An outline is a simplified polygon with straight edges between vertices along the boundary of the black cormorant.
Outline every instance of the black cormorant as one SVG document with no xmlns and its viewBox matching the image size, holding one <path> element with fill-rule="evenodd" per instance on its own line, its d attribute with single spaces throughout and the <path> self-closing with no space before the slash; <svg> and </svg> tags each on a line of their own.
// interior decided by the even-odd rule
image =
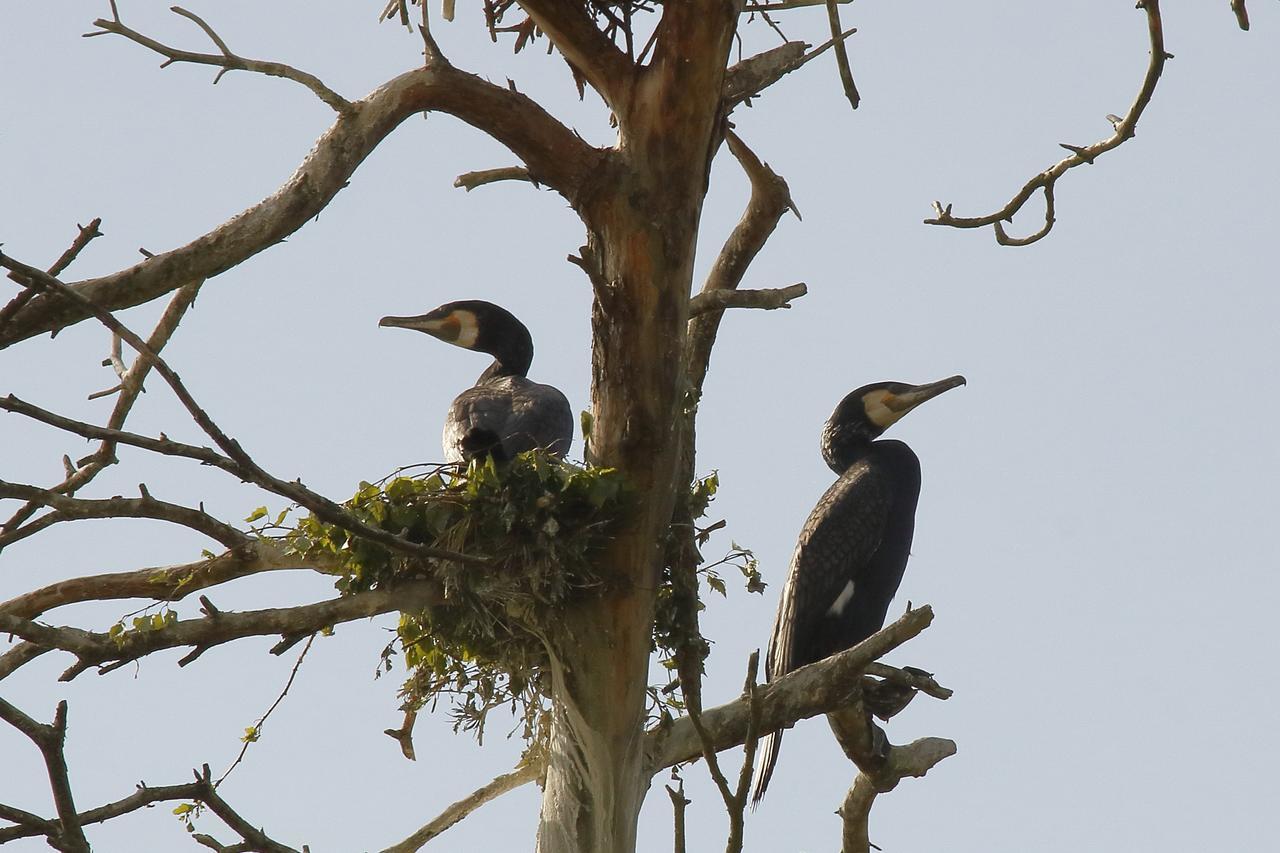
<svg viewBox="0 0 1280 853">
<path fill-rule="evenodd" d="M 508 461 L 518 453 L 541 447 L 563 457 L 569 450 L 573 436 L 573 416 L 567 399 L 557 388 L 531 381 L 526 376 L 533 357 L 533 344 L 528 328 L 512 314 L 494 303 L 477 300 L 449 302 L 424 315 L 405 317 L 382 317 L 379 326 L 416 329 L 453 345 L 493 355 L 495 360 L 479 377 L 476 384 L 454 399 L 446 415 L 442 442 L 447 462 L 463 462 L 489 454 L 498 462 Z"/>
<path fill-rule="evenodd" d="M 915 386 L 897 382 L 882 382 L 861 387 L 844 397 L 824 427 L 821 442 L 823 458 L 839 478 L 822 496 L 802 527 L 785 582 L 766 655 L 766 681 L 854 646 L 880 629 L 902 578 L 911 547 L 920 482 L 919 459 L 903 441 L 876 439 L 890 426 L 921 403 L 966 382 L 961 375 L 931 383 Z M 752 802 L 758 803 L 765 793 L 779 752 L 781 729 L 762 738 Z"/>
</svg>

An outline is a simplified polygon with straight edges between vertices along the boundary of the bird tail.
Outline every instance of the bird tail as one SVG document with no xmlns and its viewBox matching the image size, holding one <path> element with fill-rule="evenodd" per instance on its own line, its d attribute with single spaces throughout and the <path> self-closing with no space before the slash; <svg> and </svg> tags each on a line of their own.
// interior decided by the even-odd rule
<svg viewBox="0 0 1280 853">
<path fill-rule="evenodd" d="M 759 742 L 754 771 L 754 782 L 751 800 L 753 809 L 758 806 L 759 802 L 763 799 L 777 761 L 783 730 L 779 729 L 763 736 Z"/>
</svg>

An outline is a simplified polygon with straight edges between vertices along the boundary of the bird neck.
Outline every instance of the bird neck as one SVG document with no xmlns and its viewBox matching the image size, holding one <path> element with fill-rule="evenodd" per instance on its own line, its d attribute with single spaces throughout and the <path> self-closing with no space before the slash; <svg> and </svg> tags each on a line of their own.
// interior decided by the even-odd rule
<svg viewBox="0 0 1280 853">
<path fill-rule="evenodd" d="M 527 375 L 533 356 L 533 347 L 532 340 L 527 328 L 517 322 L 513 322 L 508 326 L 500 329 L 494 329 L 495 334 L 483 335 L 474 348 L 492 355 L 495 360 L 480 377 L 480 381 L 507 376 L 523 377 Z"/>
<path fill-rule="evenodd" d="M 526 361 L 522 366 L 518 363 L 513 366 L 510 362 L 504 361 L 500 358 L 496 358 L 477 380 L 477 384 L 498 378 L 507 377 L 524 377 L 527 373 L 529 365 Z"/>
</svg>

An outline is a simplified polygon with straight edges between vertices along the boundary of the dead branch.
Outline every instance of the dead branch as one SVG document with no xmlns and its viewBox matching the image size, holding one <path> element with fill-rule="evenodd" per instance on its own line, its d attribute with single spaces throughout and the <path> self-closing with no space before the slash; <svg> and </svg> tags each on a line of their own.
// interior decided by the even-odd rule
<svg viewBox="0 0 1280 853">
<path fill-rule="evenodd" d="M 997 243 L 1006 246 L 1026 246 L 1038 241 L 1048 234 L 1055 222 L 1054 189 L 1057 180 L 1068 171 L 1081 165 L 1093 164 L 1097 158 L 1135 136 L 1137 122 L 1150 102 L 1167 60 L 1172 56 L 1165 51 L 1161 16 L 1158 0 L 1140 0 L 1137 7 L 1146 13 L 1150 48 L 1150 61 L 1138 94 L 1124 118 L 1112 118 L 1114 133 L 1105 139 L 1087 146 L 1061 145 L 1073 153 L 1030 179 L 1006 205 L 996 212 L 981 217 L 957 217 L 952 214 L 952 205 L 934 201 L 935 217 L 924 220 L 925 224 L 964 228 L 993 227 Z M 1024 237 L 1016 238 L 1008 236 L 1003 223 L 1010 222 L 1037 190 L 1044 192 L 1046 205 L 1044 224 L 1038 231 Z"/>
<path fill-rule="evenodd" d="M 673 809 L 673 834 L 674 838 L 673 847 L 674 853 L 686 853 L 687 849 L 686 834 L 686 817 L 687 807 L 693 802 L 686 797 L 682 778 L 677 788 L 673 788 L 669 785 L 664 786 L 672 803 Z"/>
<path fill-rule="evenodd" d="M 532 764 L 527 764 L 498 777 L 447 808 L 438 816 L 401 842 L 385 849 L 382 853 L 414 853 L 428 842 L 468 816 L 482 805 L 541 776 L 542 768 Z"/>
<path fill-rule="evenodd" d="M 735 64 L 726 71 L 724 90 L 724 104 L 726 112 L 741 103 L 757 95 L 786 75 L 800 68 L 857 32 L 856 28 L 851 28 L 810 51 L 809 44 L 799 41 L 792 41 L 750 57 Z"/>
<path fill-rule="evenodd" d="M 497 139 L 521 159 L 539 183 L 551 187 L 575 203 L 586 176 L 593 174 L 603 153 L 589 145 L 528 97 L 443 63 L 400 74 L 359 102 L 323 134 L 291 178 L 272 195 L 185 246 L 153 256 L 136 265 L 113 274 L 72 284 L 72 289 L 96 305 L 113 310 L 141 304 L 193 281 L 211 278 L 282 241 L 324 209 L 378 144 L 405 119 L 423 112 L 437 111 L 451 114 Z M 43 293 L 18 310 L 0 331 L 0 348 L 51 330 L 63 328 L 93 315 L 83 305 Z"/>
<path fill-rule="evenodd" d="M 764 2 L 748 4 L 743 10 L 747 13 L 758 12 L 769 13 L 822 5 L 826 4 L 830 0 L 776 0 L 772 2 Z M 839 4 L 850 4 L 854 0 L 833 0 Z"/>
<path fill-rule="evenodd" d="M 166 61 L 161 64 L 161 69 L 178 62 L 215 66 L 221 69 L 212 81 L 216 85 L 225 73 L 234 70 L 242 70 L 292 80 L 310 89 L 320 100 L 340 114 L 350 114 L 355 109 L 352 103 L 335 92 L 314 75 L 279 62 L 249 59 L 234 54 L 211 26 L 196 14 L 177 6 L 171 7 L 171 11 L 192 21 L 202 29 L 219 50 L 220 54 L 204 54 L 173 48 L 134 30 L 123 24 L 114 3 L 112 3 L 112 20 L 97 19 L 92 24 L 100 29 L 85 34 L 85 38 L 111 34 L 120 35 L 165 57 Z"/>
<path fill-rule="evenodd" d="M 733 298 L 718 295 L 724 291 L 736 291 L 747 269 L 773 232 L 782 216 L 789 209 L 795 209 L 786 181 L 764 163 L 730 130 L 725 137 L 729 149 L 745 171 L 751 183 L 751 197 L 741 218 L 722 248 L 695 302 L 705 296 L 709 300 Z M 695 394 L 700 394 L 709 364 L 710 356 L 722 315 L 721 311 L 713 311 L 692 319 L 689 325 L 686 364 L 690 385 Z"/>
<path fill-rule="evenodd" d="M 533 179 L 528 169 L 521 167 L 506 167 L 486 170 L 467 172 L 457 177 L 452 185 L 456 188 L 461 188 L 470 191 L 480 186 L 501 181 L 509 180 L 530 182 L 537 186 L 537 181 Z"/>
<path fill-rule="evenodd" d="M 243 612 L 216 611 L 201 618 L 182 620 L 151 630 L 128 630 L 115 634 L 93 632 L 69 626 L 51 627 L 14 615 L 0 613 L 0 633 L 12 634 L 44 648 L 58 648 L 77 656 L 77 663 L 59 678 L 69 681 L 89 667 L 106 664 L 101 671 L 105 673 L 121 665 L 161 650 L 190 646 L 200 651 L 244 637 L 278 635 L 284 638 L 272 651 L 277 654 L 290 647 L 294 640 L 337 624 L 399 610 L 415 610 L 439 603 L 443 598 L 439 585 L 430 580 L 415 580 L 387 589 L 372 590 L 308 605 Z"/>
<path fill-rule="evenodd" d="M 46 835 L 51 846 L 66 853 L 89 853 L 90 849 L 75 808 L 63 748 L 66 733 L 67 703 L 64 699 L 58 704 L 52 724 L 48 725 L 39 723 L 0 697 L 0 717 L 29 738 L 39 749 L 45 762 L 58 817 L 56 821 L 48 821 Z"/>
<path fill-rule="evenodd" d="M 60 581 L 15 597 L 0 604 L 0 613 L 34 620 L 50 609 L 81 602 L 140 598 L 163 602 L 176 602 L 195 592 L 250 575 L 279 570 L 306 569 L 328 573 L 337 572 L 336 562 L 309 558 L 305 561 L 288 554 L 267 539 L 250 539 L 240 546 L 213 557 L 184 564 L 86 576 Z"/>
<path fill-rule="evenodd" d="M 721 311 L 731 308 L 749 308 L 769 310 L 782 309 L 789 309 L 791 301 L 807 294 L 807 286 L 802 282 L 782 288 L 749 290 L 721 290 L 705 291 L 692 298 L 690 302 L 689 313 L 690 318 L 715 311 Z"/>
</svg>

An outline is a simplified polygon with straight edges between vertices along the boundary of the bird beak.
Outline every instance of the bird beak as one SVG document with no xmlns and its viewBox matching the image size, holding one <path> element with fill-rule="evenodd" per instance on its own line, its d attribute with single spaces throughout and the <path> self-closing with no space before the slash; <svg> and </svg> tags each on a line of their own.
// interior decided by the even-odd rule
<svg viewBox="0 0 1280 853">
<path fill-rule="evenodd" d="M 384 327 L 395 327 L 419 330 L 447 342 L 455 342 L 460 335 L 461 325 L 456 315 L 452 312 L 442 317 L 432 313 L 409 317 L 387 316 L 380 319 L 379 326 Z"/>
<path fill-rule="evenodd" d="M 892 395 L 884 400 L 884 405 L 892 411 L 904 414 L 910 411 L 922 403 L 930 400 L 948 390 L 967 384 L 963 376 L 957 375 L 935 382 L 914 386 L 909 390 Z"/>
</svg>

